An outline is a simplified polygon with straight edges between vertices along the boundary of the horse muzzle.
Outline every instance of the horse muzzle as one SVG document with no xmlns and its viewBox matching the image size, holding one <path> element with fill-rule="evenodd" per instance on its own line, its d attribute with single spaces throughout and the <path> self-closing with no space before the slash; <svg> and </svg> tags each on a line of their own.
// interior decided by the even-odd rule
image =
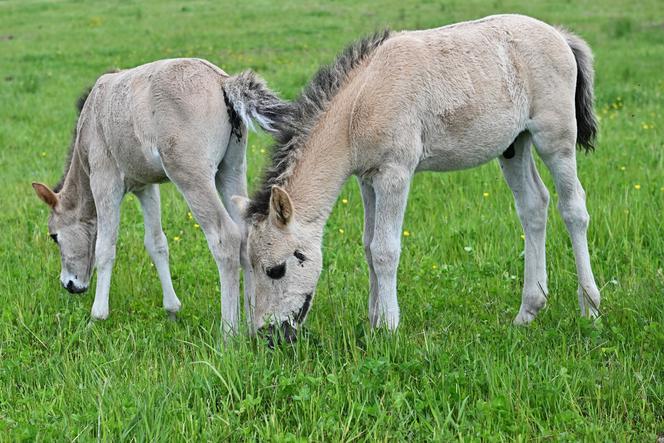
<svg viewBox="0 0 664 443">
<path fill-rule="evenodd" d="M 297 330 L 289 321 L 285 321 L 278 325 L 272 324 L 261 327 L 258 331 L 258 335 L 266 339 L 267 341 L 268 347 L 272 349 L 283 342 L 290 344 L 294 343 L 297 338 Z"/>
<path fill-rule="evenodd" d="M 87 286 L 77 286 L 75 282 L 72 280 L 68 280 L 67 284 L 61 282 L 64 289 L 66 289 L 69 293 L 74 294 L 79 294 L 84 292 L 87 290 Z"/>
</svg>

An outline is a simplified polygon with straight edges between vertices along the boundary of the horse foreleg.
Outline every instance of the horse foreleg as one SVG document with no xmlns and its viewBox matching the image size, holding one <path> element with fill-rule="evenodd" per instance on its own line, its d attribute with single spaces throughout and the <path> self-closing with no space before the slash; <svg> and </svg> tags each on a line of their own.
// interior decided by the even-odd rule
<svg viewBox="0 0 664 443">
<path fill-rule="evenodd" d="M 91 312 L 92 319 L 102 320 L 109 317 L 109 294 L 112 270 L 116 254 L 116 245 L 120 216 L 120 204 L 125 191 L 119 175 L 111 176 L 110 170 L 104 173 L 92 174 L 90 178 L 91 187 L 95 203 L 98 220 L 95 250 L 95 261 L 97 272 L 97 279 L 95 296 Z"/>
<path fill-rule="evenodd" d="M 386 167 L 372 179 L 372 185 L 375 195 L 375 206 L 373 235 L 369 246 L 370 258 L 375 274 L 376 291 L 372 291 L 369 315 L 372 327 L 386 325 L 388 329 L 393 330 L 397 328 L 400 316 L 397 295 L 397 272 L 401 248 L 401 230 L 406 207 L 411 176 L 410 172 L 397 167 Z"/>
<path fill-rule="evenodd" d="M 368 308 L 370 314 L 370 318 L 373 318 L 377 308 L 378 296 L 378 290 L 377 279 L 374 267 L 371 250 L 371 244 L 374 236 L 376 196 L 371 183 L 358 178 L 364 207 L 364 223 L 363 242 L 366 260 L 368 265 L 370 283 L 369 288 Z"/>
</svg>

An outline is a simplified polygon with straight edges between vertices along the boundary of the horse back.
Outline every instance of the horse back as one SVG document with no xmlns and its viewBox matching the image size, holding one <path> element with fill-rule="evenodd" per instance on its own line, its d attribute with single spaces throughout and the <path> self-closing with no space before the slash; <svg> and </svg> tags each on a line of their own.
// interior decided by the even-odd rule
<svg viewBox="0 0 664 443">
<path fill-rule="evenodd" d="M 387 40 L 358 74 L 355 82 L 356 94 L 351 112 L 351 136 L 355 150 L 372 157 L 385 158 L 385 153 L 375 150 L 394 149 L 398 158 L 408 157 L 422 169 L 451 170 L 473 167 L 490 160 L 503 152 L 525 127 L 537 108 L 555 106 L 559 102 L 565 110 L 574 99 L 575 64 L 571 51 L 556 28 L 529 17 L 514 15 L 503 15 L 429 30 L 400 32 Z M 409 145 L 410 152 L 404 152 L 403 144 Z"/>
<path fill-rule="evenodd" d="M 95 84 L 82 111 L 78 129 L 83 143 L 87 145 L 91 156 L 95 155 L 94 149 L 110 154 L 128 183 L 142 184 L 167 181 L 161 158 L 163 151 L 187 145 L 187 151 L 180 154 L 184 161 L 189 157 L 203 157 L 210 161 L 219 163 L 223 157 L 231 129 L 227 119 L 220 117 L 227 115 L 222 88 L 223 80 L 228 77 L 224 71 L 209 62 L 198 59 L 168 59 L 145 64 L 132 69 L 102 75 Z"/>
</svg>

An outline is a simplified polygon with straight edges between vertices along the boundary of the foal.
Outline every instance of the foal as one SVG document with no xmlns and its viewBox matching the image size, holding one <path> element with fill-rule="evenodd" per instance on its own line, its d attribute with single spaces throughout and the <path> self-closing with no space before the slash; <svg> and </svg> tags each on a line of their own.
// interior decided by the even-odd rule
<svg viewBox="0 0 664 443">
<path fill-rule="evenodd" d="M 173 59 L 158 61 L 127 70 L 101 76 L 87 96 L 79 101 L 79 117 L 64 176 L 53 190 L 40 183 L 32 183 L 37 195 L 52 208 L 48 223 L 50 235 L 59 246 L 61 255 L 61 283 L 71 293 L 86 291 L 95 264 L 97 269 L 97 285 L 91 314 L 94 319 L 106 319 L 109 314 L 109 286 L 115 255 L 121 200 L 126 193 L 133 192 L 140 202 L 144 216 L 145 230 L 145 246 L 155 265 L 162 285 L 164 309 L 173 316 L 182 306 L 174 291 L 169 268 L 167 241 L 161 227 L 159 183 L 171 180 L 183 195 L 204 232 L 220 273 L 223 328 L 234 333 L 238 325 L 239 274 L 244 224 L 235 206 L 228 203 L 231 195 L 246 195 L 246 127 L 254 118 L 265 130 L 272 130 L 270 123 L 285 106 L 250 70 L 232 78 L 215 65 L 200 59 Z M 251 271 L 244 260 L 246 293 L 251 293 Z"/>
<path fill-rule="evenodd" d="M 593 113 L 593 80 L 592 53 L 584 41 L 572 34 L 527 16 L 501 15 L 429 30 L 379 34 L 350 46 L 333 64 L 320 70 L 287 115 L 275 122 L 277 143 L 271 168 L 267 170 L 262 187 L 251 202 L 244 202 L 248 222 L 248 250 L 255 277 L 254 329 L 268 325 L 280 328 L 288 339 L 307 315 L 322 266 L 321 242 L 324 225 L 344 182 L 351 175 L 357 175 L 365 207 L 364 245 L 370 274 L 369 316 L 372 326 L 386 325 L 390 330 L 398 326 L 397 277 L 402 223 L 411 179 L 416 172 L 424 170 L 449 171 L 474 167 L 498 158 L 506 181 L 512 190 L 526 238 L 524 285 L 521 306 L 514 323 L 529 323 L 546 303 L 545 230 L 549 195 L 535 167 L 531 150 L 532 141 L 554 178 L 559 197 L 558 206 L 572 240 L 579 282 L 578 297 L 582 314 L 596 315 L 601 298 L 591 270 L 586 234 L 589 221 L 583 189 L 576 175 L 575 143 L 590 151 L 597 127 Z"/>
</svg>

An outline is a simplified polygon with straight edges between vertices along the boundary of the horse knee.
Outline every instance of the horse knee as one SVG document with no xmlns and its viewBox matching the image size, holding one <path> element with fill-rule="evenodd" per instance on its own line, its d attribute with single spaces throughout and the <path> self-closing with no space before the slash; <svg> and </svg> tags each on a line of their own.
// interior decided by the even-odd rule
<svg viewBox="0 0 664 443">
<path fill-rule="evenodd" d="M 220 233 L 209 241 L 209 246 L 216 262 L 226 267 L 230 266 L 232 267 L 239 266 L 242 242 L 242 238 L 239 229 L 235 226 L 233 226 Z"/>
<path fill-rule="evenodd" d="M 398 263 L 400 254 L 400 249 L 398 245 L 390 244 L 381 244 L 374 241 L 369 245 L 369 251 L 371 255 L 373 264 L 375 271 L 379 274 L 383 272 L 391 272 L 398 267 Z"/>
<path fill-rule="evenodd" d="M 97 245 L 95 253 L 95 261 L 97 269 L 103 269 L 107 267 L 112 265 L 115 259 L 116 253 L 116 249 L 115 245 L 105 248 Z"/>
</svg>

